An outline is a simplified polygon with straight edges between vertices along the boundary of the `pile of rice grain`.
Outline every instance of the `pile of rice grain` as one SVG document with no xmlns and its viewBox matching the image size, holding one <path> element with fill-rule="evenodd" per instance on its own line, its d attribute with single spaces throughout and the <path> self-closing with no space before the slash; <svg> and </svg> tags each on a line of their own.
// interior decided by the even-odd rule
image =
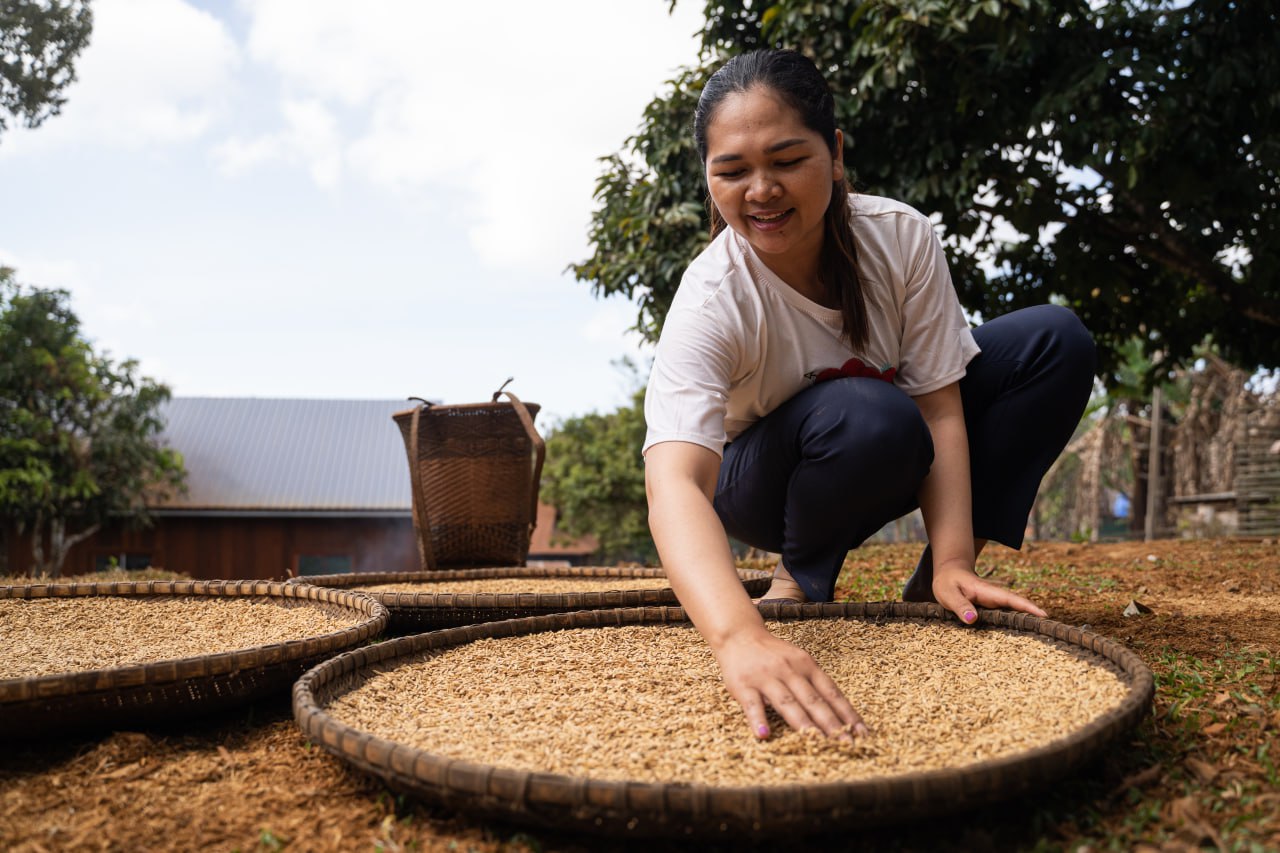
<svg viewBox="0 0 1280 853">
<path fill-rule="evenodd" d="M 648 626 L 570 630 L 479 641 L 391 664 L 328 706 L 331 716 L 359 730 L 447 757 L 503 767 L 597 779 L 738 786 L 835 782 L 957 767 L 1020 753 L 1074 732 L 1120 703 L 1128 691 L 1118 669 L 1090 653 L 1036 636 L 995 629 L 978 630 L 934 622 L 904 620 L 877 625 L 855 620 L 824 619 L 770 624 L 772 631 L 808 650 L 839 685 L 873 731 L 851 743 L 792 730 L 773 714 L 773 737 L 762 742 L 752 737 L 740 708 L 724 687 L 711 651 L 692 627 Z"/>
<path fill-rule="evenodd" d="M 349 588 L 362 592 L 380 593 L 457 594 L 482 593 L 531 593 L 554 594 L 597 592 L 620 590 L 662 590 L 670 587 L 669 581 L 664 577 L 584 577 L 554 578 L 491 578 L 460 580 L 436 580 L 360 585 Z"/>
<path fill-rule="evenodd" d="M 358 615 L 338 616 L 314 606 L 283 606 L 272 599 L 211 596 L 147 597 L 98 596 L 88 597 L 25 599 L 0 599 L 0 678 L 34 677 L 222 653 L 328 634 L 358 625 Z"/>
</svg>

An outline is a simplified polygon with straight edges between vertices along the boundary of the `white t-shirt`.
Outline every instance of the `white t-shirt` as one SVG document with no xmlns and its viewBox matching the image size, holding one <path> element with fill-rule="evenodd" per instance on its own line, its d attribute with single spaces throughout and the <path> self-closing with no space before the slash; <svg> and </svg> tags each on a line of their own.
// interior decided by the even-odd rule
<svg viewBox="0 0 1280 853">
<path fill-rule="evenodd" d="M 963 378 L 968 362 L 980 352 L 959 305 L 941 245 L 928 218 L 903 203 L 880 197 L 857 194 L 849 195 L 858 272 L 864 289 L 870 332 L 866 345 L 855 352 L 841 336 L 842 314 L 811 301 L 784 283 L 760 261 L 747 241 L 727 227 L 687 268 L 664 324 L 646 393 L 645 408 L 647 432 L 643 450 L 663 441 L 687 441 L 721 454 L 726 443 L 800 391 L 816 382 L 844 374 L 880 376 L 913 397 L 936 390 Z"/>
</svg>

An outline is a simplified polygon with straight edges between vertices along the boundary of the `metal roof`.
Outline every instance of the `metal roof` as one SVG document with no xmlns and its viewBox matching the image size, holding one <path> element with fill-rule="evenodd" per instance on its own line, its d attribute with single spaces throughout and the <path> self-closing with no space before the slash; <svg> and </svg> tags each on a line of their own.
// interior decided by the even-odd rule
<svg viewBox="0 0 1280 853">
<path fill-rule="evenodd" d="M 161 439 L 182 454 L 187 472 L 187 494 L 173 496 L 152 508 L 159 512 L 334 515 L 357 514 L 410 515 L 411 493 L 406 455 L 401 435 L 391 415 L 416 405 L 405 400 L 340 400 L 179 397 L 169 400 L 160 413 L 167 423 Z"/>
</svg>

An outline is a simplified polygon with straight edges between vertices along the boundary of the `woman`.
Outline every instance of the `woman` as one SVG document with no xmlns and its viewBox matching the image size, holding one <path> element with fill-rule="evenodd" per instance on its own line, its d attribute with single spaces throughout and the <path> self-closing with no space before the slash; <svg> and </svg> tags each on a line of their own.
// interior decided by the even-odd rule
<svg viewBox="0 0 1280 853">
<path fill-rule="evenodd" d="M 1040 479 L 1064 446 L 1088 401 L 1094 369 L 1093 342 L 1072 313 L 1050 305 L 1007 314 L 970 331 L 958 304 L 940 245 L 927 218 L 898 201 L 850 193 L 842 163 L 843 135 L 835 126 L 833 98 L 815 65 L 797 52 L 764 50 L 735 57 L 712 76 L 695 112 L 695 135 L 710 195 L 713 240 L 686 271 L 661 335 L 646 396 L 646 476 L 651 530 L 674 589 L 695 625 L 714 651 L 725 682 L 758 738 L 769 737 L 765 706 L 772 706 L 789 725 L 845 738 L 868 731 L 849 700 L 806 652 L 770 634 L 737 577 L 726 534 L 782 555 L 767 598 L 830 601 L 844 555 L 887 522 L 919 506 L 930 541 L 903 597 L 937 601 L 971 625 L 979 607 L 1005 607 L 1045 616 L 1034 603 L 976 576 L 975 557 L 989 538 L 1017 548 Z"/>
</svg>

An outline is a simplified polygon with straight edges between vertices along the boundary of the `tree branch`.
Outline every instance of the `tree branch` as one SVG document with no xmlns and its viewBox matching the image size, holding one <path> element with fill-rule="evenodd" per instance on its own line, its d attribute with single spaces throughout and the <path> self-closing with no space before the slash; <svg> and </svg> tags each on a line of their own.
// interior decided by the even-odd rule
<svg viewBox="0 0 1280 853">
<path fill-rule="evenodd" d="M 1270 299 L 1248 290 L 1225 269 L 1187 246 L 1179 233 L 1171 229 L 1163 217 L 1148 215 L 1145 205 L 1130 194 L 1120 189 L 1110 175 L 1103 176 L 1111 185 L 1113 196 L 1133 217 L 1125 218 L 1113 214 L 1105 216 L 1090 214 L 1092 221 L 1101 229 L 1126 238 L 1140 255 L 1204 284 L 1248 319 L 1270 326 L 1280 326 L 1280 300 Z M 1153 241 L 1142 237 L 1155 237 Z"/>
<path fill-rule="evenodd" d="M 51 561 L 56 569 L 56 573 L 60 575 L 63 563 L 67 554 L 75 545 L 96 533 L 100 528 L 100 524 L 96 523 L 78 533 L 69 536 L 59 535 L 59 541 L 50 556 Z M 64 531 L 66 522 L 61 522 Z"/>
</svg>

